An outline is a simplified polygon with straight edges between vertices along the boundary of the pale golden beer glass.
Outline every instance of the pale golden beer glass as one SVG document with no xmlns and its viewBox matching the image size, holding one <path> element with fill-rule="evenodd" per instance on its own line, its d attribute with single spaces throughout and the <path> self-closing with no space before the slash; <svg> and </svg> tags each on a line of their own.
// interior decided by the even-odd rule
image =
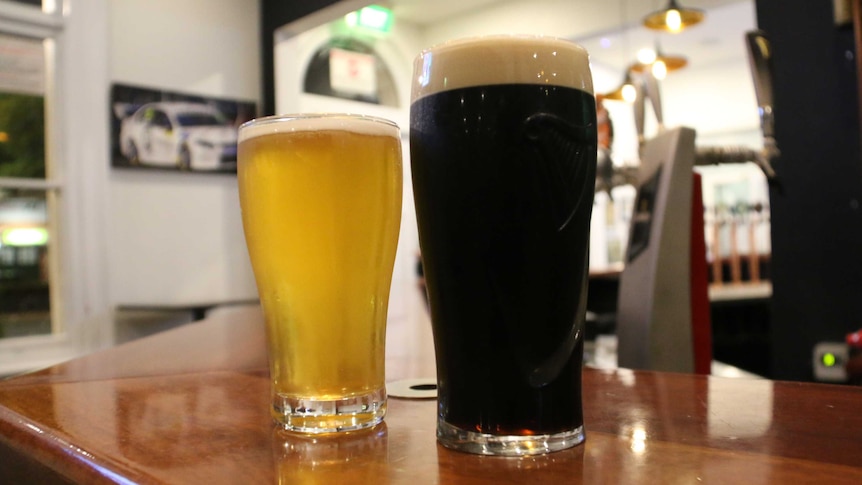
<svg viewBox="0 0 862 485">
<path fill-rule="evenodd" d="M 261 118 L 242 125 L 239 132 L 238 177 L 244 232 L 266 322 L 272 389 L 272 412 L 274 419 L 288 430 L 311 433 L 343 431 L 371 427 L 381 421 L 386 411 L 384 363 L 387 309 L 401 216 L 402 166 L 399 127 L 390 121 L 367 116 L 334 114 L 312 114 Z"/>
</svg>

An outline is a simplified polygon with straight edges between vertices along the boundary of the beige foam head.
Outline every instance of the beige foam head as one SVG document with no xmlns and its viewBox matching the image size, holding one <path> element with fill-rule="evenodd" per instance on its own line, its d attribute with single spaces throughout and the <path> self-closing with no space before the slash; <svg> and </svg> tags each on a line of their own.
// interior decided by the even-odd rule
<svg viewBox="0 0 862 485">
<path fill-rule="evenodd" d="M 421 97 L 443 91 L 474 86 L 502 84 L 543 84 L 576 88 L 593 95 L 592 79 L 587 51 L 573 42 L 551 37 L 500 35 L 455 40 L 432 47 L 422 52 L 414 61 L 414 75 L 411 102 Z"/>
</svg>

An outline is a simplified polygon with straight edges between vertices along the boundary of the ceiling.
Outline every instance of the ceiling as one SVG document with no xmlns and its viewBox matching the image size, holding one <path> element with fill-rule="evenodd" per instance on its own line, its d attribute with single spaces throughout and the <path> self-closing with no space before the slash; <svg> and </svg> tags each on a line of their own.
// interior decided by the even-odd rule
<svg viewBox="0 0 862 485">
<path fill-rule="evenodd" d="M 378 3 L 388 5 L 395 13 L 397 18 L 405 20 L 418 25 L 428 25 L 448 19 L 457 15 L 475 11 L 494 5 L 503 5 L 514 0 L 385 0 Z M 650 12 L 661 9 L 668 4 L 668 0 L 568 0 L 569 2 L 582 3 L 586 7 L 591 7 L 606 14 L 608 24 L 633 23 Z M 707 10 L 724 5 L 754 0 L 678 0 L 680 6 Z M 577 36 L 591 34 L 591 32 L 572 32 Z M 553 4 L 554 0 L 543 2 L 539 0 L 536 4 L 544 3 Z"/>
<path fill-rule="evenodd" d="M 592 61 L 622 71 L 633 61 L 638 50 L 645 47 L 658 47 L 665 55 L 679 55 L 688 59 L 690 67 L 694 68 L 745 58 L 745 33 L 756 28 L 753 0 L 737 0 L 711 3 L 718 4 L 708 9 L 706 19 L 701 23 L 678 34 L 658 33 L 642 26 L 637 22 L 630 24 L 625 28 L 603 32 L 576 39 L 581 44 L 590 52 Z M 683 3 L 687 6 L 693 6 L 697 3 L 707 3 L 691 1 Z"/>
<path fill-rule="evenodd" d="M 456 15 L 480 9 L 493 4 L 501 4 L 505 0 L 389 0 L 381 3 L 388 5 L 393 11 L 398 19 L 402 19 L 417 25 L 427 25 L 446 20 Z"/>
<path fill-rule="evenodd" d="M 688 58 L 692 64 L 714 62 L 727 58 L 740 56 L 742 39 L 745 31 L 753 28 L 753 0 L 678 0 L 681 7 L 704 9 L 708 15 L 703 23 L 676 35 L 655 32 L 640 26 L 641 19 L 647 14 L 665 7 L 669 0 L 565 0 L 569 4 L 582 4 L 583 8 L 590 8 L 591 18 L 596 19 L 588 29 L 574 27 L 568 38 L 582 44 L 591 54 L 592 60 L 610 68 L 622 70 L 633 61 L 636 53 L 641 47 L 654 47 L 658 41 L 663 52 L 667 54 L 679 54 Z M 462 15 L 500 6 L 519 0 L 389 0 L 381 3 L 390 6 L 398 20 L 403 20 L 421 26 L 427 26 Z M 543 4 L 551 6 L 564 0 L 534 0 L 537 6 Z M 749 7 L 747 18 L 739 18 L 741 3 Z"/>
</svg>

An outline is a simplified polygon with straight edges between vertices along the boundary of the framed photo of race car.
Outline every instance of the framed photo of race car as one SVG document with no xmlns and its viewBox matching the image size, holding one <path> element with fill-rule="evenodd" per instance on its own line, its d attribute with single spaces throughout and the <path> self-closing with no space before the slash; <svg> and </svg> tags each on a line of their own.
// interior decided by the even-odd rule
<svg viewBox="0 0 862 485">
<path fill-rule="evenodd" d="M 254 102 L 222 99 L 150 89 L 114 83 L 111 90 L 111 120 L 112 166 L 119 167 L 171 170 L 190 172 L 236 173 L 237 133 L 239 125 L 255 117 L 256 107 Z"/>
</svg>

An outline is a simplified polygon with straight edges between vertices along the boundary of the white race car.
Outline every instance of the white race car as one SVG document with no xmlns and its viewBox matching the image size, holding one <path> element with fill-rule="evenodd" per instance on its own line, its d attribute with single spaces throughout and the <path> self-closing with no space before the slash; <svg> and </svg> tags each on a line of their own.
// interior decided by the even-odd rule
<svg viewBox="0 0 862 485">
<path fill-rule="evenodd" d="M 120 152 L 133 164 L 161 166 L 174 166 L 184 170 L 231 170 L 236 168 L 237 138 L 237 128 L 224 119 L 219 111 L 207 104 L 184 102 L 157 102 L 143 105 L 130 116 L 122 120 L 119 136 Z"/>
</svg>

